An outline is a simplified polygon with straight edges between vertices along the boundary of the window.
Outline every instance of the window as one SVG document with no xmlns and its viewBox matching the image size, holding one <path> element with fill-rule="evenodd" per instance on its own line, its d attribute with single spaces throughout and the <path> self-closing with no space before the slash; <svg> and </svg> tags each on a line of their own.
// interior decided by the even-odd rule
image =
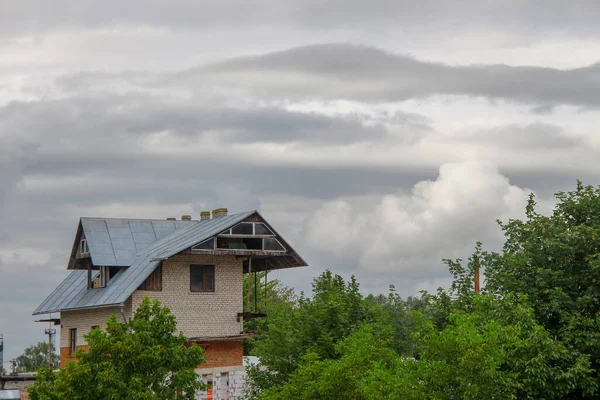
<svg viewBox="0 0 600 400">
<path fill-rule="evenodd" d="M 80 253 L 81 255 L 85 255 L 89 254 L 89 250 L 86 239 L 82 239 L 80 243 Z"/>
<path fill-rule="evenodd" d="M 92 325 L 90 330 L 92 331 L 96 329 L 100 329 L 100 326 L 98 325 Z"/>
<path fill-rule="evenodd" d="M 235 235 L 253 235 L 253 224 L 251 223 L 246 223 L 242 222 L 232 228 L 232 234 Z"/>
<path fill-rule="evenodd" d="M 261 223 L 255 223 L 255 235 L 274 235 L 273 233 L 265 224 Z"/>
<path fill-rule="evenodd" d="M 252 235 L 271 236 L 275 236 L 271 229 L 267 227 L 265 223 L 259 222 L 241 222 L 232 228 L 222 232 L 220 235 Z"/>
<path fill-rule="evenodd" d="M 277 239 L 271 238 L 266 238 L 262 239 L 264 240 L 263 244 L 264 248 L 263 249 L 267 251 L 285 251 L 285 249 Z"/>
<path fill-rule="evenodd" d="M 190 265 L 190 292 L 214 292 L 215 288 L 214 282 L 215 278 L 214 273 L 214 265 Z"/>
<path fill-rule="evenodd" d="M 214 250 L 214 238 L 211 238 L 207 240 L 196 245 L 192 247 L 192 250 Z"/>
<path fill-rule="evenodd" d="M 110 268 L 105 266 L 101 266 L 98 273 L 95 277 L 91 278 L 91 270 L 89 276 L 91 280 L 89 283 L 89 288 L 95 289 L 96 288 L 104 288 L 107 284 L 110 279 Z"/>
<path fill-rule="evenodd" d="M 77 349 L 77 328 L 71 328 L 69 331 L 69 348 L 70 354 L 74 354 Z"/>
</svg>

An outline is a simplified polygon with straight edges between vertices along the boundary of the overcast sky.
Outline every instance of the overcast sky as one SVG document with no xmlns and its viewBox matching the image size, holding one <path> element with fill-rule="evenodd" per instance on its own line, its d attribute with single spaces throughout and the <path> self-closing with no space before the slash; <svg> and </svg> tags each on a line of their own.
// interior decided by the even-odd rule
<svg viewBox="0 0 600 400">
<path fill-rule="evenodd" d="M 523 216 L 527 194 L 536 192 L 542 211 L 552 209 L 554 192 L 573 188 L 577 178 L 594 185 L 600 184 L 600 30 L 600 2 L 590 0 L 567 3 L 561 0 L 453 1 L 432 0 L 316 1 L 278 0 L 201 2 L 188 0 L 22 1 L 0 2 L 0 331 L 6 335 L 5 361 L 20 354 L 24 348 L 44 339 L 44 325 L 35 323 L 31 313 L 66 275 L 66 264 L 79 216 L 165 218 L 228 206 L 231 213 L 257 208 L 310 264 L 309 268 L 277 272 L 276 277 L 299 290 L 309 291 L 312 278 L 327 268 L 346 277 L 356 274 L 365 292 L 383 292 L 393 283 L 404 296 L 449 283 L 442 258 L 467 257 L 479 239 L 491 250 L 501 245 L 502 235 L 494 220 Z"/>
</svg>

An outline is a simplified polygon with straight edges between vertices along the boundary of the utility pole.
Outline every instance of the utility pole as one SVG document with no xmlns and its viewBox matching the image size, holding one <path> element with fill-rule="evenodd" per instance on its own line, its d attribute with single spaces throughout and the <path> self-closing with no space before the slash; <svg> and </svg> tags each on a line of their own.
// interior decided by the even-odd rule
<svg viewBox="0 0 600 400">
<path fill-rule="evenodd" d="M 52 328 L 52 313 L 48 316 L 50 317 L 48 321 L 48 329 L 45 330 L 45 334 L 48 335 L 48 363 L 50 367 L 54 367 L 53 357 L 54 343 L 54 338 L 57 330 Z"/>
<path fill-rule="evenodd" d="M 45 330 L 45 334 L 48 335 L 48 362 L 50 367 L 54 367 L 53 357 L 54 341 L 54 337 L 56 333 L 56 329 L 49 328 Z M 51 323 L 48 324 L 51 326 Z"/>
<path fill-rule="evenodd" d="M 3 364 L 4 366 L 3 358 L 3 354 L 4 342 L 3 333 L 0 333 L 0 376 L 3 375 L 4 375 L 4 371 Z"/>
</svg>

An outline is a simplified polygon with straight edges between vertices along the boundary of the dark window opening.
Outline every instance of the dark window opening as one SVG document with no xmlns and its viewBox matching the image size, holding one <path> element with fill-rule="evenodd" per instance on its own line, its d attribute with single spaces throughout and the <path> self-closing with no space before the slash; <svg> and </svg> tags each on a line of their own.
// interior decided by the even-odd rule
<svg viewBox="0 0 600 400">
<path fill-rule="evenodd" d="M 207 240 L 196 245 L 192 247 L 192 250 L 214 250 L 214 238 L 211 238 Z"/>
<path fill-rule="evenodd" d="M 117 273 L 118 272 L 119 272 L 121 268 L 117 267 L 109 267 L 109 280 L 112 280 Z"/>
<path fill-rule="evenodd" d="M 190 265 L 190 292 L 214 292 L 215 288 L 215 282 L 214 265 Z"/>
<path fill-rule="evenodd" d="M 242 222 L 232 228 L 232 234 L 237 235 L 253 235 L 254 233 L 253 228 L 253 224 L 251 223 L 244 223 Z"/>
<path fill-rule="evenodd" d="M 222 237 L 218 237 L 217 244 L 217 249 L 242 250 L 262 250 L 262 238 L 240 238 Z"/>
<path fill-rule="evenodd" d="M 77 349 L 77 328 L 71 328 L 69 331 L 69 348 L 70 354 L 74 354 Z"/>
<path fill-rule="evenodd" d="M 274 235 L 274 234 L 265 224 L 261 223 L 255 223 L 255 235 Z"/>
<path fill-rule="evenodd" d="M 264 241 L 264 250 L 269 251 L 285 251 L 285 249 L 277 239 L 271 238 L 265 238 Z"/>
<path fill-rule="evenodd" d="M 92 325 L 90 330 L 92 331 L 96 329 L 100 329 L 100 326 L 98 325 Z"/>
</svg>

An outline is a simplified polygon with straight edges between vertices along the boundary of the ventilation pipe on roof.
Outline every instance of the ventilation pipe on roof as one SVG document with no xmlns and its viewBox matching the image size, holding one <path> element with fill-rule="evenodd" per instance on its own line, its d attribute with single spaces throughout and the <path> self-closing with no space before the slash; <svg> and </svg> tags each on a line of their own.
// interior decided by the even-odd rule
<svg viewBox="0 0 600 400">
<path fill-rule="evenodd" d="M 207 220 L 211 218 L 211 214 L 210 211 L 202 211 L 200 214 L 200 219 L 203 220 Z"/>
<path fill-rule="evenodd" d="M 181 220 L 184 221 L 191 221 L 191 215 L 182 215 Z"/>
<path fill-rule="evenodd" d="M 227 216 L 228 210 L 227 208 L 220 208 L 212 210 L 212 216 L 213 218 L 218 217 L 223 217 Z"/>
<path fill-rule="evenodd" d="M 177 219 L 173 217 L 167 217 L 166 220 L 169 221 L 174 221 Z"/>
</svg>

